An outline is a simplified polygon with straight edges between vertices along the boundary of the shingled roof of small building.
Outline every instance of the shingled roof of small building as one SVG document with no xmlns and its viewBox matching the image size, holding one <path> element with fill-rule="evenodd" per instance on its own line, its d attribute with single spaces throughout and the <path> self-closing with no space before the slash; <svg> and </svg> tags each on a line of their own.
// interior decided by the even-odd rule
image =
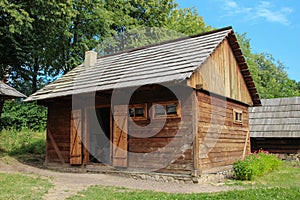
<svg viewBox="0 0 300 200">
<path fill-rule="evenodd" d="M 26 98 L 26 96 L 15 89 L 9 86 L 1 81 L 0 82 L 0 97 L 1 99 L 5 99 L 22 98 Z"/>
<path fill-rule="evenodd" d="M 127 50 L 122 52 L 97 58 L 96 64 L 87 68 L 82 64 L 72 70 L 60 78 L 28 97 L 25 101 L 40 100 L 90 92 L 109 90 L 119 88 L 138 86 L 149 84 L 156 84 L 170 82 L 181 82 L 189 79 L 196 69 L 202 65 L 222 42 L 227 38 L 235 56 L 253 101 L 254 105 L 260 105 L 259 96 L 245 60 L 243 56 L 232 27 L 227 27 L 220 29 L 195 35 L 144 47 Z"/>
<path fill-rule="evenodd" d="M 300 97 L 292 97 L 290 98 L 261 99 L 262 105 L 261 107 L 255 107 L 249 108 L 250 125 L 250 129 L 251 137 L 268 137 L 281 138 L 300 137 Z"/>
</svg>

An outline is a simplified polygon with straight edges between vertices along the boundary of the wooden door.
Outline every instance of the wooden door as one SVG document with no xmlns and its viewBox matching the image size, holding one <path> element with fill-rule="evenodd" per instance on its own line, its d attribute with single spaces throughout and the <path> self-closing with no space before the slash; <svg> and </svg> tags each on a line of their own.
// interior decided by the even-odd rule
<svg viewBox="0 0 300 200">
<path fill-rule="evenodd" d="M 82 125 L 81 110 L 79 109 L 75 110 L 72 110 L 71 117 L 70 137 L 70 164 L 73 165 L 78 165 L 82 164 L 82 142 L 81 138 L 82 130 Z"/>
<path fill-rule="evenodd" d="M 118 105 L 114 106 L 114 111 L 113 136 L 113 149 L 112 162 L 113 166 L 118 167 L 127 167 L 127 155 L 128 143 L 127 139 L 128 137 L 127 133 L 128 131 L 127 112 L 127 106 L 121 105 Z"/>
</svg>

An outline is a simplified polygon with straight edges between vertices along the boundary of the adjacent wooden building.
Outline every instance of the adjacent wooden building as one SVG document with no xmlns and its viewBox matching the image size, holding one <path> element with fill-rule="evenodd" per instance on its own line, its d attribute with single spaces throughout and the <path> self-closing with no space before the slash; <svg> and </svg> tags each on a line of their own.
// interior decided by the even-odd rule
<svg viewBox="0 0 300 200">
<path fill-rule="evenodd" d="M 250 115 L 251 144 L 251 148 L 253 152 L 262 149 L 268 151 L 272 153 L 281 154 L 296 154 L 300 152 L 300 97 L 292 97 L 290 98 L 285 98 L 265 99 L 261 100 L 263 106 L 259 107 L 254 107 L 249 109 Z"/>
<path fill-rule="evenodd" d="M 94 52 L 87 52 L 85 62 L 62 77 L 30 96 L 27 101 L 37 100 L 40 105 L 48 106 L 46 163 L 68 164 L 72 166 L 107 165 L 123 170 L 146 171 L 196 175 L 200 173 L 214 172 L 226 169 L 235 161 L 250 153 L 249 116 L 248 107 L 261 104 L 253 81 L 235 35 L 231 27 L 221 29 L 193 36 L 130 50 L 110 55 L 100 57 Z"/>
<path fill-rule="evenodd" d="M 9 99 L 22 98 L 26 98 L 26 96 L 15 89 L 4 83 L 4 81 L 0 81 L 0 117 L 1 115 L 4 104 L 4 101 Z"/>
</svg>

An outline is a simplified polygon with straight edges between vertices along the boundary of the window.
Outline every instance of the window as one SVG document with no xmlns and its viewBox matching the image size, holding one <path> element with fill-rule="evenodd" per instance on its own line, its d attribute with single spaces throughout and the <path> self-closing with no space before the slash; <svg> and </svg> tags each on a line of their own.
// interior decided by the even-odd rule
<svg viewBox="0 0 300 200">
<path fill-rule="evenodd" d="M 128 113 L 131 118 L 136 119 L 147 119 L 147 104 L 133 104 L 135 105 L 131 105 L 130 104 Z"/>
<path fill-rule="evenodd" d="M 242 110 L 233 109 L 233 113 L 234 123 L 237 123 L 242 124 L 243 118 L 243 114 Z"/>
<path fill-rule="evenodd" d="M 180 117 L 180 106 L 178 102 L 173 101 L 171 102 L 165 102 L 157 103 L 153 104 L 154 108 L 154 113 L 153 111 L 154 118 L 165 117 Z"/>
</svg>

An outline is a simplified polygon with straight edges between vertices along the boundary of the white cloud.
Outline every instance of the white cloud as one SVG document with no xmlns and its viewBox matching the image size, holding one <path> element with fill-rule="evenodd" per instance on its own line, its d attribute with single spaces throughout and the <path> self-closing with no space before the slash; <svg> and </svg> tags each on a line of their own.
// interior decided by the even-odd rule
<svg viewBox="0 0 300 200">
<path fill-rule="evenodd" d="M 223 9 L 227 12 L 226 16 L 238 16 L 243 15 L 240 17 L 242 17 L 246 20 L 264 20 L 270 22 L 279 23 L 283 25 L 289 25 L 290 23 L 288 19 L 288 15 L 292 13 L 293 9 L 288 7 L 276 8 L 276 6 L 270 2 L 268 1 L 261 1 L 257 4 L 253 6 L 243 6 L 237 3 L 237 1 L 231 0 L 223 0 Z"/>
<path fill-rule="evenodd" d="M 232 0 L 229 0 L 225 1 L 225 8 L 230 9 L 238 8 L 238 4 L 234 1 Z"/>
</svg>

